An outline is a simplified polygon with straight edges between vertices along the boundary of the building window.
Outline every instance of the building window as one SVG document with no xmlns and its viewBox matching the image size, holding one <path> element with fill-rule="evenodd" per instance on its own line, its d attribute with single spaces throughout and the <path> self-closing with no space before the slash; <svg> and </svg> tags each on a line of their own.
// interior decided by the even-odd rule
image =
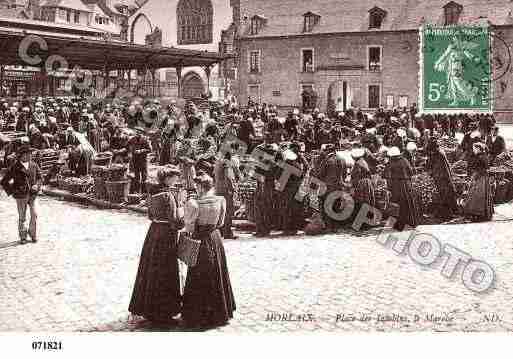
<svg viewBox="0 0 513 359">
<path fill-rule="evenodd" d="M 252 73 L 260 73 L 261 71 L 261 63 L 260 65 L 261 58 L 261 54 L 260 50 L 255 50 L 257 51 L 251 51 L 249 55 L 249 72 Z"/>
<path fill-rule="evenodd" d="M 257 35 L 262 28 L 266 22 L 266 20 L 264 17 L 257 15 L 256 15 L 252 17 L 250 21 L 250 35 Z"/>
<path fill-rule="evenodd" d="M 69 10 L 66 10 L 66 20 L 68 23 L 71 22 L 71 10 L 67 9 Z"/>
<path fill-rule="evenodd" d="M 380 46 L 369 46 L 368 49 L 368 70 L 372 72 L 380 72 L 382 69 L 382 47 Z"/>
<path fill-rule="evenodd" d="M 368 88 L 368 107 L 372 109 L 381 107 L 380 106 L 380 91 L 381 93 L 380 85 L 369 85 Z"/>
<path fill-rule="evenodd" d="M 260 85 L 258 84 L 252 84 L 248 85 L 248 97 L 254 102 L 259 103 L 261 102 Z"/>
<path fill-rule="evenodd" d="M 387 12 L 379 7 L 375 7 L 370 10 L 369 11 L 369 29 L 377 29 L 381 28 L 384 19 L 385 19 Z"/>
<path fill-rule="evenodd" d="M 459 18 L 461 13 L 463 9 L 463 6 L 453 1 L 452 1 L 447 4 L 444 7 L 445 25 L 454 25 L 458 24 Z"/>
<path fill-rule="evenodd" d="M 75 11 L 74 14 L 74 21 L 75 23 L 79 23 L 80 21 L 80 15 L 79 11 Z"/>
<path fill-rule="evenodd" d="M 304 17 L 304 23 L 303 32 L 311 32 L 315 26 L 316 25 L 317 25 L 320 19 L 320 16 L 311 12 L 308 12 L 303 15 Z"/>
<path fill-rule="evenodd" d="M 302 72 L 306 72 L 313 73 L 314 71 L 314 49 L 302 49 L 301 52 L 301 64 Z"/>
<path fill-rule="evenodd" d="M 212 2 L 209 0 L 180 0 L 177 7 L 177 20 L 178 24 L 177 29 L 178 35 L 177 33 L 178 44 L 203 44 L 212 43 L 213 39 L 213 11 Z"/>
<path fill-rule="evenodd" d="M 402 95 L 403 96 L 399 96 L 399 107 L 404 108 L 408 107 L 408 96 Z"/>
<path fill-rule="evenodd" d="M 250 28 L 250 33 L 251 35 L 255 35 L 258 34 L 259 26 L 259 19 L 257 18 L 253 18 L 251 19 Z"/>
</svg>

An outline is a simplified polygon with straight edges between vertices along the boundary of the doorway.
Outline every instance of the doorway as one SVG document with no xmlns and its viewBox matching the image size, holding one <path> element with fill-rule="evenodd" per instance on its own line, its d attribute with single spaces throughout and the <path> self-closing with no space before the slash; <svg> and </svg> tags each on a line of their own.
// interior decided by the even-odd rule
<svg viewBox="0 0 513 359">
<path fill-rule="evenodd" d="M 338 80 L 331 83 L 328 89 L 327 99 L 328 101 L 328 107 L 327 112 L 332 116 L 338 112 L 344 112 L 351 108 L 352 98 L 352 92 L 348 81 Z"/>
</svg>

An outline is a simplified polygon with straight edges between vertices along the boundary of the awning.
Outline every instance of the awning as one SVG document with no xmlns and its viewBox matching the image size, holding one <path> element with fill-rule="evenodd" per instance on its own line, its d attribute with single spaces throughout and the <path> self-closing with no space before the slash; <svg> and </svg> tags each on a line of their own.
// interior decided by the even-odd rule
<svg viewBox="0 0 513 359">
<path fill-rule="evenodd" d="M 33 66 L 42 66 L 48 57 L 58 55 L 63 57 L 68 63 L 68 68 L 72 69 L 77 66 L 83 69 L 96 70 L 104 70 L 106 66 L 111 70 L 122 69 L 168 68 L 180 66 L 184 67 L 191 66 L 209 66 L 220 62 L 227 58 L 219 53 L 175 48 L 171 47 L 153 47 L 110 40 L 97 40 L 82 37 L 70 38 L 33 30 L 29 32 L 22 29 L 14 29 L 10 30 L 0 29 L 0 64 L 5 65 L 29 65 L 19 55 L 20 42 L 30 35 L 36 35 L 44 39 L 48 47 L 47 51 L 42 50 L 36 42 L 27 51 L 29 56 L 39 55 L 42 60 L 42 64 Z"/>
</svg>

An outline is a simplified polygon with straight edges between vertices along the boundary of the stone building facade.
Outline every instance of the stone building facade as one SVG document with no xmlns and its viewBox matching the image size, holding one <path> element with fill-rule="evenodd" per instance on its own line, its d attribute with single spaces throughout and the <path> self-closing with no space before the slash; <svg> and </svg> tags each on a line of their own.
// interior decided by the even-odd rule
<svg viewBox="0 0 513 359">
<path fill-rule="evenodd" d="M 495 111 L 508 117 L 513 111 L 513 83 L 509 82 L 512 72 L 509 46 L 513 43 L 513 4 L 508 0 L 484 0 L 480 1 L 462 0 L 456 2 L 444 0 L 350 0 L 346 1 L 320 0 L 313 3 L 296 0 L 284 0 L 279 2 L 267 0 L 240 0 L 240 25 L 237 42 L 238 60 L 238 95 L 243 104 L 248 97 L 261 102 L 272 103 L 282 107 L 301 106 L 301 92 L 306 88 L 313 88 L 318 94 L 318 107 L 322 110 L 344 110 L 351 107 L 363 109 L 405 107 L 417 103 L 419 82 L 419 28 L 425 24 L 449 25 L 460 24 L 487 24 L 492 27 L 494 35 L 493 48 L 493 63 L 495 94 Z"/>
</svg>

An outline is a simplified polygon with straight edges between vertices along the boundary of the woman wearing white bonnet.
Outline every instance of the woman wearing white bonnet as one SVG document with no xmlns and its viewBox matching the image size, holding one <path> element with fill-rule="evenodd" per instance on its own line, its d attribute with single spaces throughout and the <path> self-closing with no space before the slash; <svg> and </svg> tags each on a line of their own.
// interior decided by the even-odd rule
<svg viewBox="0 0 513 359">
<path fill-rule="evenodd" d="M 355 162 L 351 172 L 351 184 L 354 191 L 353 193 L 353 197 L 355 204 L 355 208 L 352 215 L 356 216 L 360 211 L 361 206 L 365 204 L 373 208 L 374 208 L 376 203 L 375 198 L 375 189 L 372 180 L 372 173 L 368 163 L 365 157 L 365 148 L 353 148 L 350 155 L 354 158 Z"/>
<path fill-rule="evenodd" d="M 401 156 L 399 148 L 395 146 L 388 150 L 388 155 L 390 160 L 385 169 L 383 176 L 387 181 L 387 186 L 391 193 L 391 202 L 395 203 L 399 205 L 399 214 L 396 219 L 398 220 L 394 225 L 394 229 L 402 231 L 407 225 L 414 228 L 419 224 L 420 213 L 413 190 L 411 179 L 414 174 L 412 168 L 407 160 Z"/>
</svg>

